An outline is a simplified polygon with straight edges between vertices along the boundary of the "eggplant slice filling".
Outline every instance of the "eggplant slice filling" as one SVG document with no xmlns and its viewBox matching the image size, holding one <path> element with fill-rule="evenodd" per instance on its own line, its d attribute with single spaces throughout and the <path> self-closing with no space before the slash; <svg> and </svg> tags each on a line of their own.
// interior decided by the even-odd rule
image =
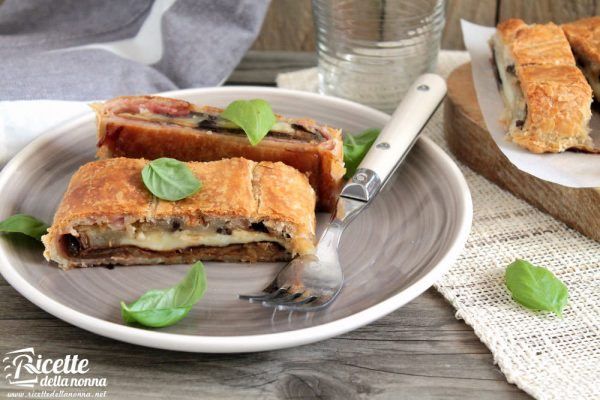
<svg viewBox="0 0 600 400">
<path fill-rule="evenodd" d="M 142 111 L 139 113 L 120 113 L 116 115 L 121 117 L 144 121 L 175 125 L 213 132 L 213 133 L 235 135 L 245 135 L 242 129 L 233 123 L 220 117 L 221 116 L 205 113 L 191 112 L 186 116 L 175 116 L 164 114 L 158 114 L 147 111 Z M 272 127 L 267 136 L 274 138 L 312 143 L 319 143 L 326 140 L 318 130 L 310 130 L 299 124 L 278 121 Z"/>
</svg>

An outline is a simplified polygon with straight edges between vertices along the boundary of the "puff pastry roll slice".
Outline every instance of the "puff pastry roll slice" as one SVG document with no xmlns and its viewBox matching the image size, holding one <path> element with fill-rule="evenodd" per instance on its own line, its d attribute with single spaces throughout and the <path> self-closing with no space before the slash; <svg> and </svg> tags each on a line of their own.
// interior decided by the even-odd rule
<svg viewBox="0 0 600 400">
<path fill-rule="evenodd" d="M 566 35 L 576 59 L 577 64 L 587 79 L 593 90 L 596 101 L 600 100 L 600 18 L 599 16 L 579 20 L 574 22 L 562 25 L 562 28 Z"/>
<path fill-rule="evenodd" d="M 508 127 L 508 139 L 534 153 L 561 152 L 570 149 L 593 151 L 593 142 L 589 135 L 588 125 L 591 115 L 592 90 L 576 65 L 567 40 L 562 30 L 552 23 L 544 25 L 528 25 L 520 20 L 510 19 L 498 25 L 497 32 L 491 40 L 494 62 L 505 107 L 502 119 Z"/>
<path fill-rule="evenodd" d="M 529 25 L 519 19 L 510 19 L 498 24 L 495 36 L 492 39 L 492 45 L 499 53 L 498 58 L 504 60 L 507 67 L 514 64 L 523 65 L 533 64 L 540 65 L 577 65 L 566 37 L 561 28 L 553 23 Z"/>
<path fill-rule="evenodd" d="M 203 184 L 200 191 L 192 196 L 176 202 L 163 201 L 153 196 L 144 185 L 141 178 L 141 171 L 148 161 L 141 159 L 115 158 L 91 162 L 81 167 L 72 178 L 48 232 L 42 239 L 45 246 L 44 256 L 64 269 L 102 265 L 125 265 L 191 263 L 200 260 L 256 262 L 261 261 L 287 261 L 297 254 L 309 254 L 314 252 L 315 226 L 315 194 L 305 175 L 282 163 L 262 162 L 258 163 L 240 158 L 203 163 L 197 162 L 187 163 Z"/>
<path fill-rule="evenodd" d="M 278 116 L 277 121 L 265 138 L 257 146 L 252 146 L 243 131 L 234 124 L 220 117 L 223 110 L 212 107 L 200 107 L 185 101 L 153 96 L 137 96 L 133 97 L 119 97 L 106 102 L 92 105 L 97 114 L 99 158 L 124 157 L 154 159 L 162 157 L 169 157 L 184 161 L 215 161 L 223 158 L 242 157 L 256 161 L 279 161 L 294 167 L 307 175 L 311 184 L 317 193 L 319 210 L 330 211 L 334 209 L 345 170 L 343 160 L 342 131 L 321 125 L 310 119 L 290 119 Z"/>
</svg>

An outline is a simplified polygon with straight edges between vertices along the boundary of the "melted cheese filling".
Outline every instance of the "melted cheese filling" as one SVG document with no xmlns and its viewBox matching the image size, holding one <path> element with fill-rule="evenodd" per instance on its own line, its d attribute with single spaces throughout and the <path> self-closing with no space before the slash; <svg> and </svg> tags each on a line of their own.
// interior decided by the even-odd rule
<svg viewBox="0 0 600 400">
<path fill-rule="evenodd" d="M 269 241 L 278 243 L 287 248 L 285 241 L 264 232 L 251 231 L 239 229 L 232 230 L 230 234 L 222 234 L 207 230 L 192 230 L 170 231 L 154 229 L 155 230 L 139 231 L 131 234 L 125 231 L 96 230 L 86 232 L 91 248 L 103 248 L 131 246 L 156 251 L 169 251 L 199 246 L 209 246 L 222 247 L 230 245 Z"/>
<path fill-rule="evenodd" d="M 512 57 L 508 54 L 508 50 L 501 44 L 499 39 L 495 39 L 493 49 L 495 53 L 495 57 L 498 74 L 502 83 L 502 92 L 506 108 L 505 111 L 504 119 L 511 122 L 511 127 L 515 127 L 517 121 L 524 121 L 526 117 L 526 105 L 522 90 L 515 73 L 511 73 L 507 72 L 508 60 L 512 61 Z M 511 65 L 514 65 L 514 61 Z"/>
</svg>

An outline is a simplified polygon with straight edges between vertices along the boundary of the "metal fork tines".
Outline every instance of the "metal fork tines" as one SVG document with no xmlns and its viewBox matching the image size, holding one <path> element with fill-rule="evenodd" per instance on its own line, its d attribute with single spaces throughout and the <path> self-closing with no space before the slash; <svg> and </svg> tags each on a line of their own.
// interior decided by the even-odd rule
<svg viewBox="0 0 600 400">
<path fill-rule="evenodd" d="M 261 294 L 253 295 L 239 295 L 240 299 L 247 300 L 253 303 L 259 303 L 267 307 L 274 307 L 281 310 L 300 311 L 316 311 L 330 305 L 342 288 L 343 282 L 343 272 L 339 261 L 337 249 L 343 230 L 358 212 L 364 207 L 366 203 L 352 199 L 340 198 L 338 205 L 338 210 L 346 210 L 336 214 L 322 235 L 317 246 L 315 254 L 300 256 L 294 259 L 284 267 L 270 284 L 265 288 Z"/>
<path fill-rule="evenodd" d="M 272 292 L 261 295 L 240 295 L 239 298 L 242 299 L 247 300 L 252 303 L 260 303 L 266 306 L 276 307 L 282 309 L 288 309 L 307 305 L 313 303 L 319 298 L 313 295 L 308 295 L 304 292 L 300 292 L 290 293 L 290 288 L 280 288 Z M 323 301 L 328 299 L 321 297 Z M 317 304 L 311 304 L 312 308 Z"/>
<path fill-rule="evenodd" d="M 252 295 L 239 295 L 239 299 L 246 300 L 252 303 L 259 303 L 267 307 L 273 307 L 280 310 L 299 311 L 314 311 L 322 308 L 328 305 L 338 293 L 342 286 L 340 283 L 339 287 L 335 288 L 326 292 L 322 291 L 317 291 L 312 288 L 300 287 L 293 289 L 289 287 L 279 288 L 271 292 L 264 290 L 264 294 Z"/>
</svg>

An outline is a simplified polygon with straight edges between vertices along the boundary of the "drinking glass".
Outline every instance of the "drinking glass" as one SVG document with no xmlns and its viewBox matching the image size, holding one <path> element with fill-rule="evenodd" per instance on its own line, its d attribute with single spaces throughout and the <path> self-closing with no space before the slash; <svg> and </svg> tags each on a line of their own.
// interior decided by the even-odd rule
<svg viewBox="0 0 600 400">
<path fill-rule="evenodd" d="M 389 113 L 393 111 L 415 79 L 424 72 L 431 72 L 435 69 L 444 22 L 445 0 L 313 0 L 312 4 L 317 38 L 319 89 L 321 93 L 353 100 Z"/>
</svg>

